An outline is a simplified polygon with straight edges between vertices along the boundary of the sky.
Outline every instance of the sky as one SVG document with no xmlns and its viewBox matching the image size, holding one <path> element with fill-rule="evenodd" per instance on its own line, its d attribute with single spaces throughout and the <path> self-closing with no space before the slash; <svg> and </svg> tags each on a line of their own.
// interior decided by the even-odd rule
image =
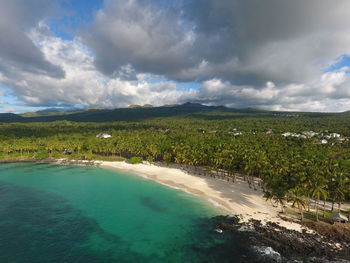
<svg viewBox="0 0 350 263">
<path fill-rule="evenodd" d="M 151 104 L 155 106 L 189 102 L 201 103 L 207 105 L 223 105 L 234 108 L 256 108 L 270 110 L 295 111 L 339 112 L 350 110 L 350 31 L 349 0 L 176 0 L 0 0 L 0 112 L 21 112 L 41 110 L 47 108 L 65 108 L 97 106 L 111 108 L 126 107 L 132 104 Z"/>
</svg>

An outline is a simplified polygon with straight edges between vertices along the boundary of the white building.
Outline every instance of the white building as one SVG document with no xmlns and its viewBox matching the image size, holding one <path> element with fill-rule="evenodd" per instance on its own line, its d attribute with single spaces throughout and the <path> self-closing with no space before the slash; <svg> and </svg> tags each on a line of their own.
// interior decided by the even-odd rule
<svg viewBox="0 0 350 263">
<path fill-rule="evenodd" d="M 340 134 L 336 133 L 332 133 L 329 135 L 333 138 L 340 138 Z"/>
<path fill-rule="evenodd" d="M 304 134 L 304 135 L 309 138 L 313 137 L 319 134 L 313 131 L 306 131 L 302 133 Z"/>
<path fill-rule="evenodd" d="M 329 142 L 325 139 L 322 139 L 320 142 L 320 144 L 327 144 Z"/>
<path fill-rule="evenodd" d="M 99 138 L 111 138 L 112 136 L 112 135 L 105 133 L 99 133 L 101 134 L 97 134 L 96 137 Z"/>
</svg>

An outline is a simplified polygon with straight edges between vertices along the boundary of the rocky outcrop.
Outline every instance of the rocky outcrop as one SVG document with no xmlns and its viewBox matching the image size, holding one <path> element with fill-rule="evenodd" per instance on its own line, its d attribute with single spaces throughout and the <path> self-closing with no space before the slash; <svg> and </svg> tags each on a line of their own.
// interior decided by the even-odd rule
<svg viewBox="0 0 350 263">
<path fill-rule="evenodd" d="M 281 226 L 276 223 L 270 222 L 263 224 L 258 220 L 251 219 L 248 223 L 242 223 L 237 215 L 224 218 L 221 218 L 220 223 L 216 226 L 218 227 L 226 232 L 229 231 L 244 231 L 255 247 L 259 247 L 265 251 L 268 251 L 266 249 L 272 248 L 276 253 L 268 253 L 278 259 L 278 253 L 282 255 L 283 258 L 292 260 L 302 260 L 308 262 L 350 262 L 350 246 L 349 233 L 334 229 L 330 226 L 329 228 L 323 227 L 310 227 L 317 232 L 313 233 L 310 233 L 306 231 L 300 232 L 287 229 Z M 345 230 L 350 232 L 349 229 Z"/>
</svg>

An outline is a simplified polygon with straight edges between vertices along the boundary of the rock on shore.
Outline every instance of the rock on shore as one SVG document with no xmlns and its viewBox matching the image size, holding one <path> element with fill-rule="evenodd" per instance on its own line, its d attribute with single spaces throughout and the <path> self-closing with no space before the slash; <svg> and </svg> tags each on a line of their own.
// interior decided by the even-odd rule
<svg viewBox="0 0 350 263">
<path fill-rule="evenodd" d="M 262 224 L 260 220 L 251 219 L 248 223 L 241 223 L 238 216 L 230 216 L 228 217 L 221 217 L 217 226 L 225 231 L 244 231 L 255 247 L 262 248 L 272 248 L 274 253 L 268 253 L 276 259 L 271 262 L 280 262 L 278 259 L 278 252 L 289 262 L 297 262 L 293 260 L 302 260 L 302 262 L 350 262 L 350 243 L 347 236 L 342 233 L 338 235 L 332 231 L 333 234 L 322 233 L 322 235 L 317 233 L 309 233 L 306 231 L 300 232 L 288 229 L 273 222 Z"/>
</svg>

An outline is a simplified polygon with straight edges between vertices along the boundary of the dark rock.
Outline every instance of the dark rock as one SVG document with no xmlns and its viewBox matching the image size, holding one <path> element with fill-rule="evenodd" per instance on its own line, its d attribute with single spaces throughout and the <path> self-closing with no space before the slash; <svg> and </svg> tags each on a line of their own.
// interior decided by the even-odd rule
<svg viewBox="0 0 350 263">
<path fill-rule="evenodd" d="M 219 222 L 218 227 L 225 230 L 234 231 L 241 229 L 255 229 L 255 231 L 247 231 L 246 234 L 249 235 L 249 239 L 254 246 L 266 247 L 270 247 L 275 251 L 281 254 L 283 257 L 295 260 L 306 260 L 306 262 L 347 262 L 342 260 L 350 260 L 350 230 L 348 229 L 343 231 L 337 228 L 332 228 L 328 226 L 316 225 L 307 226 L 313 229 L 318 233 L 309 233 L 305 230 L 300 232 L 287 229 L 274 222 L 269 222 L 263 225 L 260 220 L 251 219 L 248 223 L 240 223 L 238 216 L 231 216 L 223 218 Z"/>
</svg>

